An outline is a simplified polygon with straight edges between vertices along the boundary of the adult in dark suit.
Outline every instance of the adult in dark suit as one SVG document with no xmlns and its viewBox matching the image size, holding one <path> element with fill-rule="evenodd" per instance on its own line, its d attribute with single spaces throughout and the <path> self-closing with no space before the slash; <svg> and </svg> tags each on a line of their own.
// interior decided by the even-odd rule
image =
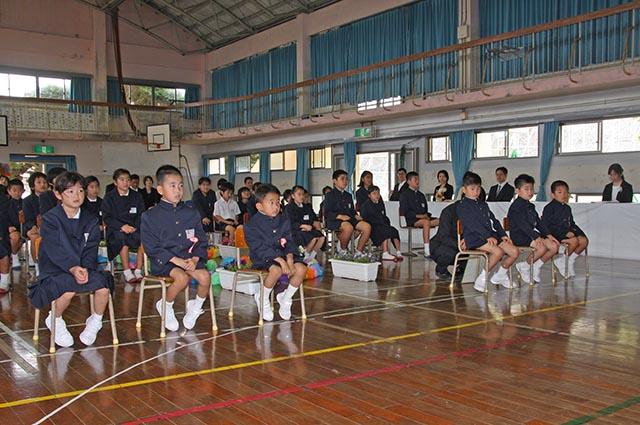
<svg viewBox="0 0 640 425">
<path fill-rule="evenodd" d="M 498 167 L 495 171 L 496 179 L 498 182 L 498 184 L 491 187 L 488 195 L 487 202 L 509 202 L 513 199 L 515 188 L 507 182 L 508 170 L 504 167 Z"/>
<path fill-rule="evenodd" d="M 397 171 L 397 182 L 394 187 L 389 199 L 391 201 L 400 201 L 400 196 L 408 187 L 406 179 L 407 171 L 403 168 L 399 168 Z"/>
<path fill-rule="evenodd" d="M 622 203 L 629 203 L 633 202 L 633 190 L 632 185 L 625 181 L 623 173 L 623 169 L 620 164 L 614 163 L 608 168 L 608 173 L 611 183 L 606 185 L 603 191 L 602 200 L 605 201 L 616 201 Z"/>
</svg>

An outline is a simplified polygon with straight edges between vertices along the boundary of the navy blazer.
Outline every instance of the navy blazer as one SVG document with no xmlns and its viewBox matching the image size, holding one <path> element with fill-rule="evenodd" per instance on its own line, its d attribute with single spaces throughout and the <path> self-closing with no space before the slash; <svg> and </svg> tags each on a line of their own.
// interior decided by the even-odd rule
<svg viewBox="0 0 640 425">
<path fill-rule="evenodd" d="M 299 230 L 301 225 L 313 225 L 313 223 L 319 221 L 319 220 L 311 205 L 309 204 L 302 204 L 302 206 L 298 206 L 294 200 L 285 206 L 284 211 L 285 216 L 290 220 L 292 230 L 294 229 Z"/>
<path fill-rule="evenodd" d="M 534 204 L 522 198 L 518 197 L 511 204 L 507 214 L 510 231 L 510 237 L 515 245 L 524 246 L 529 246 L 531 242 L 539 237 L 546 238 L 549 234 L 548 228 L 539 217 Z"/>
<path fill-rule="evenodd" d="M 127 196 L 120 196 L 117 189 L 106 193 L 102 203 L 103 219 L 107 226 L 108 235 L 114 232 L 119 232 L 122 226 L 127 224 L 137 229 L 140 229 L 141 216 L 144 211 L 144 204 L 141 194 L 130 189 Z"/>
<path fill-rule="evenodd" d="M 58 200 L 55 196 L 54 192 L 52 190 L 48 190 L 41 194 L 39 198 L 39 214 L 43 215 L 47 212 L 53 208 L 58 205 Z"/>
<path fill-rule="evenodd" d="M 442 210 L 439 219 L 439 224 L 436 235 L 431 238 L 431 242 L 436 242 L 453 249 L 458 250 L 457 227 L 458 216 L 457 211 L 458 200 Z"/>
<path fill-rule="evenodd" d="M 213 221 L 213 216 L 214 206 L 217 199 L 215 193 L 212 191 L 207 192 L 206 197 L 201 190 L 197 189 L 197 190 L 193 192 L 192 197 L 193 206 L 199 214 L 201 218 L 208 218 Z"/>
<path fill-rule="evenodd" d="M 515 188 L 505 181 L 505 184 L 501 191 L 498 194 L 497 191 L 499 185 L 495 185 L 491 187 L 487 198 L 487 202 L 509 202 L 514 198 Z"/>
<path fill-rule="evenodd" d="M 326 193 L 324 203 L 324 211 L 325 219 L 330 220 L 338 220 L 337 215 L 346 215 L 352 218 L 355 218 L 356 213 L 353 201 L 352 195 L 346 191 L 341 191 L 335 188 L 331 191 Z"/>
<path fill-rule="evenodd" d="M 89 212 L 101 220 L 102 220 L 102 208 L 103 198 L 97 197 L 96 201 L 90 201 L 86 196 L 84 202 L 82 206 L 83 209 Z"/>
<path fill-rule="evenodd" d="M 395 184 L 389 199 L 391 201 L 399 201 L 402 194 L 403 193 L 408 189 L 408 182 L 405 180 L 404 184 L 398 190 L 399 184 L 400 183 Z"/>
<path fill-rule="evenodd" d="M 627 182 L 623 180 L 621 186 L 621 190 L 617 193 L 616 201 L 623 203 L 629 203 L 633 201 L 633 190 L 632 185 Z M 613 201 L 611 199 L 613 183 L 609 183 L 604 188 L 602 197 L 602 201 Z"/>
<path fill-rule="evenodd" d="M 258 211 L 244 226 L 246 242 L 250 250 L 250 257 L 253 263 L 258 266 L 267 264 L 277 258 L 281 258 L 285 260 L 287 255 L 292 254 L 295 258 L 301 259 L 291 233 L 291 225 L 288 218 L 279 214 L 275 217 L 271 218 Z"/>
<path fill-rule="evenodd" d="M 384 203 L 381 199 L 376 203 L 375 203 L 369 199 L 360 206 L 360 213 L 363 219 L 371 225 L 371 226 L 384 224 L 385 225 L 390 225 L 390 220 L 386 213 L 386 208 Z"/>
<path fill-rule="evenodd" d="M 502 237 L 506 236 L 505 231 L 490 209 L 486 202 L 465 197 L 457 205 L 457 213 L 459 218 L 463 224 L 463 237 L 466 243 L 467 249 L 475 249 L 485 244 L 490 237 L 494 237 L 500 242 Z"/>
<path fill-rule="evenodd" d="M 151 261 L 151 274 L 161 274 L 164 269 L 170 262 L 171 258 L 176 257 L 184 259 L 195 257 L 199 258 L 201 265 L 205 264 L 207 260 L 207 248 L 208 240 L 202 226 L 199 214 L 191 207 L 187 206 L 184 202 L 180 202 L 174 207 L 172 203 L 162 200 L 159 204 L 141 215 L 141 240 L 147 255 Z M 195 244 L 189 238 L 195 237 L 199 240 Z M 192 252 L 188 253 L 192 246 Z"/>
<path fill-rule="evenodd" d="M 34 193 L 23 199 L 23 208 L 25 221 L 24 226 L 24 234 L 26 234 L 31 228 L 37 225 L 37 218 L 40 213 L 39 206 L 39 197 Z"/>
<path fill-rule="evenodd" d="M 0 223 L 3 223 L 0 226 L 0 244 L 4 245 L 8 252 L 10 250 L 10 244 L 8 228 L 11 225 L 9 216 L 10 202 L 9 197 L 0 194 Z"/>
<path fill-rule="evenodd" d="M 581 228 L 575 223 L 572 214 L 571 208 L 568 204 L 564 204 L 554 199 L 544 206 L 542 220 L 550 233 L 559 240 L 565 239 L 567 233 L 572 232 L 577 236 L 585 235 Z"/>
<path fill-rule="evenodd" d="M 70 274 L 69 270 L 73 267 L 80 266 L 89 270 L 97 270 L 98 262 L 97 258 L 100 239 L 99 221 L 95 216 L 81 209 L 79 219 L 69 219 L 62 206 L 58 205 L 42 216 L 42 221 L 40 229 L 41 241 L 38 259 L 40 273 L 38 280 L 42 281 L 51 276 L 55 276 L 63 273 Z"/>
<path fill-rule="evenodd" d="M 20 223 L 19 214 L 22 209 L 22 199 L 16 200 L 12 198 L 8 198 L 8 218 L 9 226 L 15 227 L 20 232 Z"/>
<path fill-rule="evenodd" d="M 429 214 L 428 209 L 428 204 L 425 195 L 418 190 L 407 189 L 409 190 L 404 191 L 400 197 L 400 209 L 401 215 L 404 215 L 407 225 L 412 226 L 416 221 L 420 220 L 415 216 L 418 214 Z"/>
<path fill-rule="evenodd" d="M 357 206 L 359 210 L 363 204 L 369 199 L 369 195 L 368 190 L 363 186 L 362 186 L 356 191 L 355 195 L 356 199 L 356 206 Z"/>
</svg>

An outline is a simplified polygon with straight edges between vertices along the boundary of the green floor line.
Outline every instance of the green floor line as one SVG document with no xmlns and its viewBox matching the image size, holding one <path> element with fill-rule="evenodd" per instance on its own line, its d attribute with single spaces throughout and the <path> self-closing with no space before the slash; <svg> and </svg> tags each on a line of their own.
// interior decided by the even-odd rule
<svg viewBox="0 0 640 425">
<path fill-rule="evenodd" d="M 561 425 L 578 425 L 582 424 L 587 423 L 596 419 L 601 416 L 606 416 L 616 412 L 640 403 L 640 397 L 636 397 L 625 401 L 619 404 L 610 406 L 606 408 L 596 411 L 594 415 L 589 415 L 580 417 L 564 423 Z"/>
</svg>

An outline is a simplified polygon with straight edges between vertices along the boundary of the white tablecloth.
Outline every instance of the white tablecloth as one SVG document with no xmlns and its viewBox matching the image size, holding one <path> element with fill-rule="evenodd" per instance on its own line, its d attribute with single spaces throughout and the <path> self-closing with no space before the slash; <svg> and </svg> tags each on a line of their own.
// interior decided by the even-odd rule
<svg viewBox="0 0 640 425">
<path fill-rule="evenodd" d="M 640 260 L 640 204 L 636 203 L 623 204 L 613 203 L 572 203 L 571 206 L 575 222 L 583 229 L 590 241 L 589 246 L 589 255 L 600 257 L 636 260 Z M 502 202 L 488 204 L 500 223 L 507 214 L 510 203 Z M 398 202 L 386 202 L 387 212 L 393 225 L 399 228 Z M 450 203 L 429 202 L 429 210 L 433 216 L 438 217 L 440 213 Z M 413 231 L 414 246 L 420 246 L 422 239 L 420 232 Z M 541 215 L 546 202 L 535 202 L 536 208 Z M 407 242 L 407 232 L 401 230 L 400 235 L 403 242 Z M 432 237 L 435 233 L 437 229 L 432 229 Z"/>
</svg>

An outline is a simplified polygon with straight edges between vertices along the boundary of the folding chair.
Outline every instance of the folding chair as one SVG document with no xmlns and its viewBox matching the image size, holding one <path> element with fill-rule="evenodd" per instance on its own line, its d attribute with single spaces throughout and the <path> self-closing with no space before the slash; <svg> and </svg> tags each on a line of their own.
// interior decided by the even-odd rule
<svg viewBox="0 0 640 425">
<path fill-rule="evenodd" d="M 457 220 L 457 228 L 458 252 L 455 257 L 452 276 L 450 284 L 450 290 L 453 291 L 454 287 L 454 282 L 457 270 L 458 261 L 462 258 L 463 261 L 467 261 L 472 258 L 484 258 L 485 278 L 485 293 L 489 293 L 488 286 L 489 275 L 488 264 L 488 256 L 486 252 L 478 250 L 463 250 L 461 245 L 463 230 L 462 220 Z M 479 262 L 478 264 L 478 273 L 479 271 Z"/>
<path fill-rule="evenodd" d="M 418 230 L 422 231 L 422 229 L 417 227 L 411 226 L 406 226 L 406 219 L 403 212 L 399 210 L 399 217 L 400 225 L 401 229 L 408 230 L 408 248 L 407 252 L 403 252 L 402 255 L 407 256 L 414 257 L 419 256 L 413 252 L 412 235 L 413 230 Z"/>
<path fill-rule="evenodd" d="M 568 257 L 569 259 L 568 250 L 568 244 L 564 243 L 560 243 L 564 250 L 563 254 L 565 262 L 565 266 L 564 281 L 567 282 L 569 278 L 568 275 Z M 589 268 L 588 247 L 583 251 L 585 259 L 585 277 L 588 278 L 590 277 Z M 556 267 L 553 261 L 551 261 L 552 267 L 552 280 L 555 285 L 556 282 Z"/>
<path fill-rule="evenodd" d="M 524 253 L 528 253 L 527 259 L 532 258 L 531 264 L 529 264 L 530 269 L 529 274 L 529 282 L 530 286 L 534 286 L 533 271 L 533 257 L 535 253 L 536 249 L 530 246 L 516 246 L 520 254 Z M 503 220 L 503 227 L 506 232 L 510 232 L 509 221 L 507 216 Z M 524 276 L 523 278 L 518 271 L 518 278 L 524 280 Z"/>
<path fill-rule="evenodd" d="M 114 346 L 119 344 L 115 323 L 115 319 L 112 294 L 109 294 L 108 307 L 112 332 L 112 342 Z M 51 324 L 51 331 L 49 352 L 52 354 L 56 352 L 55 345 L 56 299 L 51 304 L 51 313 L 52 317 Z M 39 331 L 40 309 L 35 308 L 33 341 L 39 341 Z M 95 313 L 94 304 L 94 292 L 89 292 L 91 314 Z M 34 252 L 37 258 L 41 238 L 37 238 L 35 243 Z M 77 296 L 84 294 L 82 293 L 76 293 Z"/>
<path fill-rule="evenodd" d="M 240 275 L 253 276 L 257 276 L 260 283 L 260 305 L 264 306 L 264 278 L 268 275 L 268 271 L 264 270 L 248 269 L 240 269 L 235 271 L 232 289 L 230 308 L 228 314 L 229 318 L 232 319 L 234 315 L 233 311 L 234 307 L 237 285 Z M 303 321 L 307 319 L 306 310 L 304 300 L 304 286 L 302 283 L 299 287 L 301 310 L 301 316 Z M 259 318 L 258 325 L 263 327 L 263 316 L 262 312 L 259 312 Z M 273 296 L 274 292 L 272 290 L 271 295 L 271 307 L 273 310 Z"/>
<path fill-rule="evenodd" d="M 166 293 L 167 287 L 173 283 L 173 278 L 166 276 L 154 276 L 148 274 L 148 258 L 141 244 L 139 249 L 143 251 L 144 259 L 144 276 L 140 284 L 140 292 L 136 324 L 136 328 L 140 331 L 141 327 L 142 308 L 143 306 L 144 291 L 150 289 L 156 289 L 160 288 L 162 291 L 162 300 L 161 325 L 160 338 L 165 338 L 166 334 L 165 328 L 166 312 Z M 213 292 L 209 287 L 209 301 L 211 313 L 212 329 L 214 333 L 218 330 L 215 311 Z M 185 315 L 187 310 L 187 305 L 189 298 L 189 284 L 184 288 L 185 308 Z"/>
</svg>

